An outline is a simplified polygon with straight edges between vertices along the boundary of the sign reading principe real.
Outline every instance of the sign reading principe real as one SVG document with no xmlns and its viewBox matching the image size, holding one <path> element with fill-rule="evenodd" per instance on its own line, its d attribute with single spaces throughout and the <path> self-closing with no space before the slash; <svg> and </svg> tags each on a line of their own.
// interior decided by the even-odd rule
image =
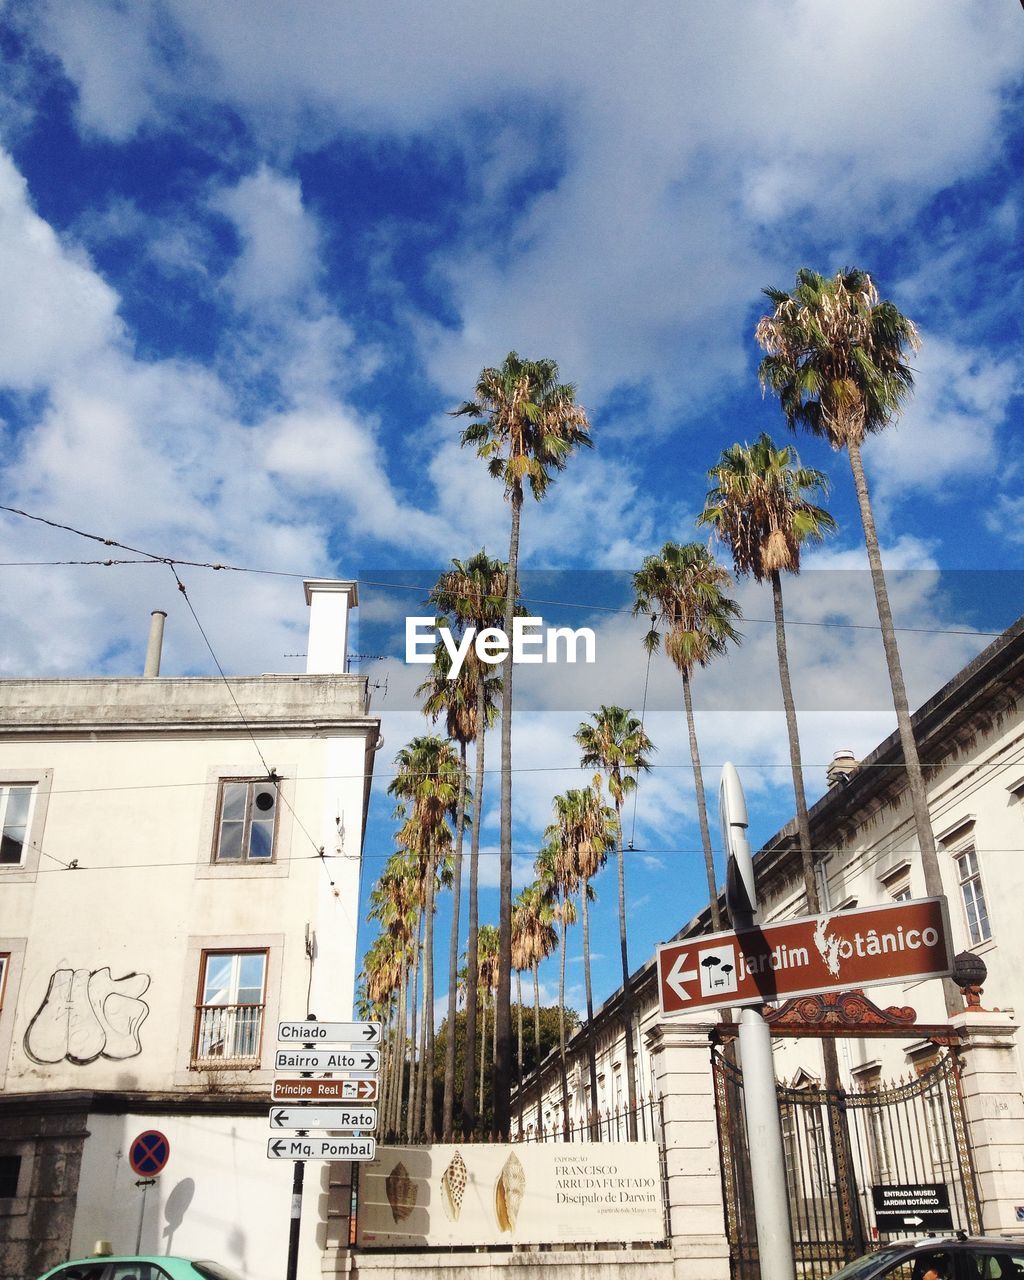
<svg viewBox="0 0 1024 1280">
<path fill-rule="evenodd" d="M 375 1158 L 361 1168 L 358 1246 L 366 1248 L 568 1242 L 657 1242 L 666 1238 L 658 1147 L 655 1143 L 566 1144 L 550 1143 L 435 1145 L 428 1147 L 379 1147 Z"/>
</svg>

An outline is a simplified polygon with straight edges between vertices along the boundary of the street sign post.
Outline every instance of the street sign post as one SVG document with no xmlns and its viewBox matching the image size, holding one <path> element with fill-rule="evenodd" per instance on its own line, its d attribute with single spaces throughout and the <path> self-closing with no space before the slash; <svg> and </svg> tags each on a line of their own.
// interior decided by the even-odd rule
<svg viewBox="0 0 1024 1280">
<path fill-rule="evenodd" d="M 348 1130 L 374 1130 L 377 1123 L 377 1110 L 375 1106 L 353 1106 L 319 1107 L 300 1106 L 296 1107 L 275 1107 L 270 1110 L 269 1117 L 272 1128 Z"/>
<path fill-rule="evenodd" d="M 666 1015 L 780 1001 L 795 996 L 945 976 L 952 971 L 951 937 L 944 898 L 929 898 L 784 920 L 776 924 L 750 927 L 661 945 L 657 950 L 661 1012 Z"/>
<path fill-rule="evenodd" d="M 380 1051 L 376 1049 L 352 1048 L 319 1048 L 309 1049 L 290 1048 L 276 1050 L 275 1070 L 347 1072 L 377 1072 L 380 1065 Z"/>
<path fill-rule="evenodd" d="M 878 1233 L 917 1233 L 940 1229 L 952 1229 L 952 1219 L 947 1184 L 891 1184 L 872 1186 L 872 1196 Z"/>
<path fill-rule="evenodd" d="M 272 1100 L 276 1102 L 372 1102 L 378 1098 L 379 1083 L 377 1078 L 316 1079 L 283 1078 L 272 1081 Z"/>
<path fill-rule="evenodd" d="M 331 1043 L 354 1045 L 380 1044 L 382 1037 L 382 1024 L 378 1021 L 345 1022 L 286 1021 L 278 1023 L 278 1040 L 294 1042 Z"/>
<path fill-rule="evenodd" d="M 276 1102 L 376 1102 L 380 1085 L 376 1078 L 361 1080 L 306 1080 L 285 1078 L 281 1080 L 275 1080 L 269 1096 Z"/>
<path fill-rule="evenodd" d="M 268 1159 L 301 1161 L 312 1160 L 341 1160 L 368 1161 L 374 1158 L 376 1150 L 376 1140 L 372 1137 L 318 1138 L 300 1137 L 273 1137 L 268 1140 L 267 1155 Z"/>
</svg>

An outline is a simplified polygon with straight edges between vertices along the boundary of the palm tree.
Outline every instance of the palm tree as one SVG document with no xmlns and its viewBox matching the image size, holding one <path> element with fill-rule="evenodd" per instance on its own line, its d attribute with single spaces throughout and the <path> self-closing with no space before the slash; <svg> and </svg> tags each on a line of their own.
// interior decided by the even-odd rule
<svg viewBox="0 0 1024 1280">
<path fill-rule="evenodd" d="M 425 1136 L 430 1139 L 433 1122 L 433 917 L 437 874 L 444 855 L 450 847 L 451 833 L 446 820 L 455 814 L 458 802 L 460 773 L 458 760 L 450 744 L 436 737 L 423 736 L 414 739 L 396 755 L 397 772 L 387 790 L 401 800 L 396 815 L 406 819 L 398 837 L 400 842 L 416 851 L 422 868 L 425 887 L 423 906 L 424 930 L 424 1053 L 422 1058 L 424 1086 L 422 1109 Z M 416 1100 L 413 1121 L 415 1127 L 421 1104 Z"/>
<path fill-rule="evenodd" d="M 368 920 L 377 920 L 392 940 L 400 959 L 397 1020 L 391 1057 L 392 1066 L 387 1107 L 381 1107 L 382 1129 L 386 1132 L 399 1132 L 402 1111 L 401 1102 L 404 1091 L 404 1069 L 409 1018 L 409 988 L 410 968 L 414 969 L 412 986 L 415 990 L 416 937 L 418 933 L 420 894 L 418 868 L 415 858 L 404 850 L 391 855 L 371 894 Z M 413 1022 L 412 1043 L 415 1047 L 415 996 L 412 1011 Z M 410 1068 L 410 1097 L 412 1090 L 412 1072 Z M 411 1104 L 406 1115 L 411 1114 Z"/>
<path fill-rule="evenodd" d="M 648 754 L 655 749 L 641 722 L 626 708 L 602 705 L 591 717 L 592 723 L 582 722 L 574 737 L 581 750 L 581 766 L 599 768 L 605 772 L 614 806 L 618 857 L 618 894 L 620 951 L 622 970 L 624 1022 L 627 1064 L 628 1127 L 630 1140 L 636 1141 L 636 1102 L 635 1063 L 626 922 L 623 836 L 621 815 L 625 796 L 636 788 L 638 771 L 649 770 Z"/>
<path fill-rule="evenodd" d="M 809 541 L 820 541 L 837 527 L 832 515 L 810 499 L 828 493 L 828 479 L 824 472 L 802 466 L 796 450 L 788 446 L 777 448 L 766 432 L 751 445 L 736 444 L 724 450 L 718 463 L 707 473 L 716 486 L 709 491 L 698 524 L 709 525 L 730 548 L 737 574 L 750 574 L 759 583 L 770 580 L 773 596 L 777 654 L 789 745 L 807 910 L 815 914 L 820 908 L 802 770 L 798 726 L 789 669 L 781 578 L 781 572 L 799 573 L 802 546 Z"/>
<path fill-rule="evenodd" d="M 492 925 L 484 925 L 479 928 L 477 976 L 476 987 L 480 995 L 482 1015 L 481 1020 L 479 1082 L 478 1089 L 477 1114 L 483 1116 L 485 1091 L 485 1069 L 487 1034 L 487 1004 L 489 996 L 493 995 L 496 984 L 498 957 L 498 930 Z"/>
<path fill-rule="evenodd" d="M 481 550 L 464 562 L 454 558 L 450 569 L 441 574 L 429 597 L 429 602 L 448 616 L 459 627 L 473 626 L 479 631 L 498 624 L 503 616 L 507 584 L 507 567 Z M 468 903 L 466 1056 L 464 1066 L 461 1129 L 467 1135 L 473 1131 L 476 1113 L 475 1096 L 475 1043 L 477 1008 L 476 990 L 479 916 L 478 894 L 480 825 L 479 816 L 471 831 L 469 899 Z M 476 708 L 474 720 L 475 775 L 472 811 L 478 816 L 483 813 L 485 734 L 498 716 L 494 701 L 502 687 L 501 679 L 492 668 L 476 660 L 475 652 L 471 650 L 472 662 L 467 658 L 466 668 L 476 673 Z"/>
<path fill-rule="evenodd" d="M 568 1142 L 569 1120 L 569 1106 L 567 1078 L 565 984 L 568 927 L 576 923 L 577 916 L 573 896 L 578 886 L 578 880 L 572 862 L 563 858 L 559 843 L 551 841 L 538 853 L 535 863 L 537 879 L 545 898 L 551 907 L 553 919 L 559 923 L 561 931 L 559 987 L 559 1029 L 560 1075 L 564 1132 Z"/>
<path fill-rule="evenodd" d="M 467 744 L 477 739 L 478 688 L 484 691 L 485 718 L 497 716 L 493 703 L 494 687 L 501 682 L 478 658 L 474 650 L 470 650 L 457 677 L 450 678 L 452 662 L 449 650 L 443 643 L 438 643 L 430 676 L 416 691 L 424 699 L 423 712 L 435 721 L 444 714 L 449 738 L 459 745 L 459 780 L 456 821 L 452 914 L 449 949 L 448 999 L 448 1026 L 455 1027 L 458 984 L 458 964 L 464 829 L 467 818 Z M 450 1142 L 453 1132 L 456 1050 L 455 1037 L 453 1033 L 446 1038 L 442 1120 L 444 1141 Z"/>
<path fill-rule="evenodd" d="M 533 1012 L 536 1080 L 537 1086 L 537 1135 L 542 1131 L 542 1102 L 540 1080 L 541 1055 L 540 1048 L 540 1012 L 539 965 L 558 947 L 558 935 L 554 925 L 555 917 L 553 906 L 543 884 L 538 879 L 520 892 L 513 910 L 513 938 L 514 964 L 531 969 L 533 980 Z"/>
<path fill-rule="evenodd" d="M 898 417 L 913 387 L 913 373 L 905 357 L 921 345 L 916 326 L 890 302 L 881 299 L 869 274 L 849 267 L 828 278 L 807 269 L 798 270 L 793 294 L 770 288 L 763 290 L 775 308 L 758 322 L 754 336 L 766 353 L 759 368 L 760 385 L 776 394 L 791 428 L 803 427 L 827 440 L 835 450 L 847 450 L 859 507 L 925 879 L 927 894 L 940 897 L 943 888 L 924 779 L 914 734 L 861 451 L 866 435 L 883 431 Z M 954 983 L 943 980 L 947 1010 L 952 1014 L 963 1006 Z"/>
<path fill-rule="evenodd" d="M 525 482 L 536 500 L 542 499 L 556 471 L 564 470 L 575 448 L 591 445 L 587 414 L 576 401 L 574 386 L 558 382 L 558 365 L 551 360 L 528 361 L 512 350 L 499 368 L 486 368 L 480 374 L 473 399 L 452 412 L 475 419 L 462 431 L 461 444 L 474 446 L 493 477 L 501 479 L 512 510 L 507 584 L 503 619 L 505 636 L 511 637 L 516 598 L 520 528 Z M 499 1046 L 495 1092 L 495 1132 L 503 1138 L 510 1133 L 511 1053 L 511 1010 L 510 1006 L 512 869 L 511 737 L 512 688 L 512 655 L 510 647 L 503 666 L 501 745 L 502 749 L 499 902 L 499 960 L 496 1005 L 496 1032 Z"/>
<path fill-rule="evenodd" d="M 649 651 L 660 647 L 659 625 L 666 629 L 665 650 L 680 674 L 682 681 L 699 821 L 708 884 L 711 919 L 714 932 L 721 929 L 716 879 L 690 686 L 694 667 L 706 667 L 713 658 L 725 652 L 728 642 L 741 639 L 733 623 L 740 615 L 738 605 L 724 593 L 733 584 L 730 575 L 719 565 L 706 547 L 696 543 L 682 545 L 667 541 L 659 554 L 645 557 L 641 569 L 633 574 L 634 614 L 651 615 L 653 624 L 644 641 Z"/>
<path fill-rule="evenodd" d="M 554 797 L 554 821 L 545 832 L 545 838 L 555 846 L 560 864 L 564 867 L 562 879 L 579 887 L 582 907 L 584 966 L 588 1021 L 587 1026 L 588 1061 L 590 1078 L 590 1111 L 592 1117 L 597 1107 L 597 1079 L 595 1050 L 593 1040 L 593 1008 L 588 901 L 593 899 L 591 880 L 605 864 L 608 850 L 615 845 L 616 831 L 614 810 L 602 803 L 597 788 L 571 789 Z"/>
</svg>

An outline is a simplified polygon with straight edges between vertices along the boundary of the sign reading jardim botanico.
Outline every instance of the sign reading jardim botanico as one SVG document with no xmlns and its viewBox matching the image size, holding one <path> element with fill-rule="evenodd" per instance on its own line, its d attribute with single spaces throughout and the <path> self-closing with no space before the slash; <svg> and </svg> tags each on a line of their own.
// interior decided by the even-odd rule
<svg viewBox="0 0 1024 1280">
<path fill-rule="evenodd" d="M 657 950 L 661 1013 L 672 1014 L 780 1000 L 794 996 L 942 976 L 951 972 L 952 952 L 945 898 L 929 898 L 790 919 L 736 932 L 702 935 L 662 945 Z"/>
<path fill-rule="evenodd" d="M 654 1242 L 664 1240 L 665 1229 L 658 1146 L 654 1143 L 605 1143 L 597 1144 L 521 1143 L 381 1147 L 360 1173 L 358 1246 L 373 1249 L 417 1245 L 470 1245 L 567 1242 Z"/>
</svg>

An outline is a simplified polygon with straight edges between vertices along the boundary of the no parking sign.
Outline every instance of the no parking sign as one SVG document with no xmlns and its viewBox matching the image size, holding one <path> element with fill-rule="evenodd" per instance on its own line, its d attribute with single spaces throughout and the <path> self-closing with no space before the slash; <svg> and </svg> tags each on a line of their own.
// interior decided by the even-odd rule
<svg viewBox="0 0 1024 1280">
<path fill-rule="evenodd" d="M 149 1130 L 142 1133 L 132 1141 L 129 1152 L 129 1162 L 132 1170 L 141 1177 L 150 1178 L 159 1174 L 167 1164 L 170 1149 L 169 1140 L 161 1131 Z"/>
</svg>

